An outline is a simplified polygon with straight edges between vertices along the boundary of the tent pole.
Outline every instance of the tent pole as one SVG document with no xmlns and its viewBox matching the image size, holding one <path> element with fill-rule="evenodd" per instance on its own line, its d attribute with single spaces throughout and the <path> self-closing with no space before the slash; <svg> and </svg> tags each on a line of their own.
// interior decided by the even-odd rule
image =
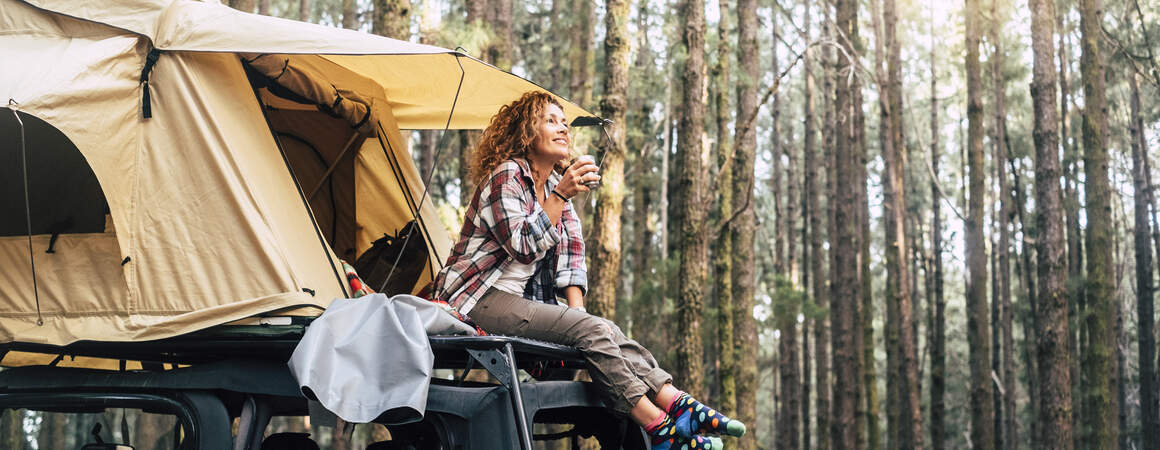
<svg viewBox="0 0 1160 450">
<path fill-rule="evenodd" d="M 35 303 L 37 312 L 37 325 L 41 327 L 44 323 L 40 308 L 32 238 L 31 216 L 30 207 L 28 177 L 28 164 L 26 151 L 25 132 L 23 122 L 16 110 L 11 107 L 17 104 L 13 99 L 9 99 L 9 105 L 6 107 L 11 111 L 19 126 L 20 132 L 20 144 L 22 164 L 24 204 L 25 208 L 29 255 L 31 268 Z"/>
<path fill-rule="evenodd" d="M 343 150 L 335 160 L 329 167 L 310 192 L 307 198 L 312 200 L 326 181 L 332 174 L 339 164 L 354 146 L 355 143 L 361 135 L 356 131 L 350 138 L 345 145 Z"/>
</svg>

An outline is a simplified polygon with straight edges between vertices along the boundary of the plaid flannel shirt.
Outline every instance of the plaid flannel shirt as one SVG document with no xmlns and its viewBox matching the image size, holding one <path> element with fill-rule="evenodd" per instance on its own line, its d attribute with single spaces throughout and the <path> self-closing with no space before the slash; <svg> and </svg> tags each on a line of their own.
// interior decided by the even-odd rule
<svg viewBox="0 0 1160 450">
<path fill-rule="evenodd" d="M 446 265 L 438 274 L 434 282 L 434 299 L 444 301 L 463 314 L 469 313 L 476 303 L 499 278 L 513 260 L 527 265 L 536 262 L 536 269 L 525 288 L 523 295 L 527 299 L 556 304 L 557 290 L 576 285 L 586 292 L 587 286 L 584 246 L 580 223 L 570 201 L 566 203 L 559 224 L 554 226 L 538 201 L 532 187 L 534 183 L 526 159 L 516 158 L 501 163 L 484 183 L 478 186 L 466 213 L 458 241 L 452 249 Z M 560 176 L 553 172 L 547 181 L 548 193 L 560 182 Z"/>
</svg>

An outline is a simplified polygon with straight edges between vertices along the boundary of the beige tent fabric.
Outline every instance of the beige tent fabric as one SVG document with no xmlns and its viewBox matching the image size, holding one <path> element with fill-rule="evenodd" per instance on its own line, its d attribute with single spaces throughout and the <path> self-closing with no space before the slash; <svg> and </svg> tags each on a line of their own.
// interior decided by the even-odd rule
<svg viewBox="0 0 1160 450">
<path fill-rule="evenodd" d="M 345 277 L 304 196 L 311 187 L 298 185 L 267 119 L 278 109 L 323 115 L 314 108 L 255 92 L 244 72 L 241 53 L 268 53 L 291 59 L 302 83 L 331 88 L 371 108 L 375 126 L 345 163 L 350 189 L 343 213 L 354 216 L 346 232 L 359 254 L 384 233 L 394 233 L 411 219 L 423 194 L 422 178 L 413 164 L 399 128 L 443 128 L 455 94 L 461 61 L 467 74 L 451 127 L 482 128 L 499 106 L 538 86 L 475 60 L 432 47 L 326 27 L 246 14 L 218 5 L 179 0 L 116 0 L 97 2 L 0 0 L 0 58 L 21 64 L 0 70 L 0 101 L 13 99 L 16 108 L 57 128 L 77 147 L 99 181 L 109 206 L 113 228 L 104 233 L 60 235 L 55 256 L 34 252 L 38 287 L 34 296 L 25 236 L 0 238 L 0 340 L 62 345 L 81 340 L 131 341 L 166 338 L 261 314 L 306 308 L 320 311 L 336 298 L 347 297 Z M 448 254 L 451 243 L 428 198 L 419 210 L 434 264 L 420 280 L 420 287 Z M 138 80 L 153 45 L 163 50 L 148 78 L 152 118 L 142 118 L 143 87 Z M 307 121 L 296 130 L 305 134 L 322 132 Z M 46 246 L 49 236 L 33 236 L 34 249 Z M 568 103 L 570 115 L 588 114 Z M 331 160 L 341 152 L 328 148 Z"/>
<path fill-rule="evenodd" d="M 460 62 L 464 72 L 464 86 L 450 124 L 450 129 L 482 129 L 500 107 L 516 99 L 525 92 L 535 90 L 546 91 L 542 87 L 476 59 L 446 49 L 336 28 L 241 12 L 223 5 L 186 0 L 113 0 L 101 2 L 79 2 L 67 0 L 27 0 L 39 8 L 120 28 L 148 37 L 158 49 L 215 52 L 309 54 L 330 55 L 329 59 L 380 84 L 389 98 L 400 129 L 443 129 L 460 80 Z M 558 95 L 568 118 L 592 114 Z"/>
</svg>

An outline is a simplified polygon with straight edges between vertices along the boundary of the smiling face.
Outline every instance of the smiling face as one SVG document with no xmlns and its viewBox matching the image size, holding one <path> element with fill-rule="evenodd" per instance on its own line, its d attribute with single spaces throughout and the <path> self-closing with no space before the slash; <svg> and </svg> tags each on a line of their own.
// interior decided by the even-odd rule
<svg viewBox="0 0 1160 450">
<path fill-rule="evenodd" d="M 549 103 L 544 109 L 542 116 L 537 127 L 537 136 L 532 144 L 529 156 L 535 159 L 541 159 L 554 164 L 559 161 L 568 158 L 571 139 L 569 129 L 562 109 L 557 104 Z"/>
</svg>

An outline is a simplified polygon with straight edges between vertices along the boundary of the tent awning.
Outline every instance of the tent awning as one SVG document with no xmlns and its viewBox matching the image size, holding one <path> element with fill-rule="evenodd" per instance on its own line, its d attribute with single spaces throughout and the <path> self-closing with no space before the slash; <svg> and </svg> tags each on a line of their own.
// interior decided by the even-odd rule
<svg viewBox="0 0 1160 450">
<path fill-rule="evenodd" d="M 187 0 L 123 0 L 104 2 L 79 2 L 67 0 L 24 0 L 37 8 L 126 30 L 150 39 L 156 48 L 166 51 L 307 54 L 318 54 L 354 72 L 372 79 L 384 88 L 400 129 L 443 129 L 448 122 L 448 113 L 454 101 L 455 107 L 449 128 L 454 129 L 483 129 L 502 105 L 509 103 L 528 91 L 548 91 L 534 83 L 465 54 L 439 47 L 403 41 L 361 32 L 242 12 L 223 5 Z M 556 95 L 569 118 L 593 115 L 580 106 Z M 459 88 L 462 73 L 463 85 Z"/>
</svg>

